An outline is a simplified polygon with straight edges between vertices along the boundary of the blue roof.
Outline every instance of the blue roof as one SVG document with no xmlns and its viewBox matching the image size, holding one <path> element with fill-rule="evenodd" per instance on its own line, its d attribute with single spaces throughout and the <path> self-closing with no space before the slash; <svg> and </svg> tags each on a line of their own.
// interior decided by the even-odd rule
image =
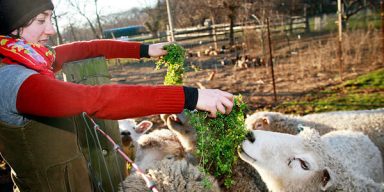
<svg viewBox="0 0 384 192">
<path fill-rule="evenodd" d="M 145 33 L 147 33 L 147 31 L 145 27 L 141 25 L 134 25 L 132 26 L 117 28 L 108 29 L 103 31 L 104 38 L 114 38 L 112 37 L 118 38 L 124 36 L 132 36 L 139 35 Z"/>
</svg>

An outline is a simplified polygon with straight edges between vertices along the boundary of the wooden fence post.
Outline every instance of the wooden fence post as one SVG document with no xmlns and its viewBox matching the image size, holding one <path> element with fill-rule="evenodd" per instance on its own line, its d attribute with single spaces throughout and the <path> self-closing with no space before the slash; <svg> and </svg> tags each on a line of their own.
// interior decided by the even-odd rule
<svg viewBox="0 0 384 192">
<path fill-rule="evenodd" d="M 381 19 L 382 27 L 381 25 L 382 31 L 382 48 L 384 53 L 384 0 L 381 0 L 380 3 L 381 9 L 380 13 L 381 17 Z M 382 54 L 382 63 L 384 63 L 384 54 Z"/>
<path fill-rule="evenodd" d="M 270 58 L 269 60 L 271 68 L 271 72 L 272 78 L 273 87 L 274 101 L 276 105 L 277 100 L 276 87 L 274 73 L 273 59 L 272 46 L 271 39 L 270 26 L 270 22 L 269 17 L 267 18 L 268 40 L 269 48 Z"/>
<path fill-rule="evenodd" d="M 77 116 L 73 118 L 77 127 L 78 141 L 82 151 L 87 160 L 90 173 L 90 177 L 93 183 L 94 183 L 95 191 L 117 191 L 118 184 L 124 179 L 125 161 L 114 150 L 110 143 L 99 133 L 95 130 L 90 122 L 86 122 L 82 116 Z M 63 64 L 63 77 L 64 81 L 81 84 L 94 85 L 110 83 L 110 76 L 105 59 L 103 57 L 94 58 Z M 111 136 L 116 143 L 121 146 L 121 140 L 117 121 L 105 120 L 94 118 L 96 122 L 104 132 Z"/>
<path fill-rule="evenodd" d="M 169 0 L 166 0 L 166 5 L 167 9 L 168 19 L 170 30 L 170 34 L 171 38 L 170 41 L 173 41 L 171 42 L 175 41 L 174 32 L 172 18 L 171 11 L 170 9 Z"/>
<path fill-rule="evenodd" d="M 214 44 L 214 48 L 216 52 L 218 49 L 217 39 L 216 28 L 216 24 L 213 16 L 211 17 L 212 23 L 212 25 L 210 26 L 212 29 L 213 38 Z"/>
<path fill-rule="evenodd" d="M 340 79 L 342 82 L 343 78 L 343 56 L 342 43 L 343 41 L 342 34 L 343 36 L 342 31 L 342 18 L 343 14 L 342 1 L 340 0 L 337 1 L 338 5 L 338 34 L 339 32 L 338 41 L 338 49 L 339 67 L 339 73 Z"/>
</svg>

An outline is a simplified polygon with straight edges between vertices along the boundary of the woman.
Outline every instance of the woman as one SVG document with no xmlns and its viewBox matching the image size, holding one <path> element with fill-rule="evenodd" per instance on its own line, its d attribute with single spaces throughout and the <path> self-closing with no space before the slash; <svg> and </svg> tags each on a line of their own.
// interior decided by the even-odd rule
<svg viewBox="0 0 384 192">
<path fill-rule="evenodd" d="M 166 51 L 162 49 L 164 44 L 147 45 L 134 42 L 125 42 L 109 40 L 97 40 L 85 42 L 78 42 L 58 46 L 53 49 L 46 47 L 49 37 L 55 34 L 51 20 L 53 5 L 50 0 L 0 0 L 0 55 L 1 59 L 0 70 L 0 150 L 2 155 L 12 168 L 13 172 L 13 179 L 19 190 L 24 191 L 88 191 L 92 190 L 84 157 L 78 149 L 75 124 L 68 118 L 86 112 L 95 117 L 105 119 L 119 119 L 165 113 L 180 113 L 184 108 L 209 111 L 211 117 L 216 117 L 216 112 L 228 113 L 232 110 L 233 102 L 233 95 L 224 91 L 210 89 L 200 90 L 195 88 L 178 86 L 139 86 L 117 85 L 88 86 L 59 81 L 54 78 L 54 72 L 59 71 L 64 63 L 89 58 L 103 56 L 107 58 L 126 58 L 155 57 L 165 55 Z"/>
</svg>

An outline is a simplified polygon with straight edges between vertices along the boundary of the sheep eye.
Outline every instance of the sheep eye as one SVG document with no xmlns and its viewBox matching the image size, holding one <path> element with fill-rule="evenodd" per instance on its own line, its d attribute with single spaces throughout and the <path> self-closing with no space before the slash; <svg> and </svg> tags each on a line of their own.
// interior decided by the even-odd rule
<svg viewBox="0 0 384 192">
<path fill-rule="evenodd" d="M 292 159 L 290 157 L 288 160 L 288 166 L 291 167 Z"/>
<path fill-rule="evenodd" d="M 262 126 L 263 128 L 262 124 L 259 123 L 255 125 L 257 126 L 254 127 L 254 130 L 262 130 Z"/>
<path fill-rule="evenodd" d="M 300 162 L 302 169 L 307 170 L 309 170 L 309 167 L 307 162 L 301 159 L 298 159 Z"/>
</svg>

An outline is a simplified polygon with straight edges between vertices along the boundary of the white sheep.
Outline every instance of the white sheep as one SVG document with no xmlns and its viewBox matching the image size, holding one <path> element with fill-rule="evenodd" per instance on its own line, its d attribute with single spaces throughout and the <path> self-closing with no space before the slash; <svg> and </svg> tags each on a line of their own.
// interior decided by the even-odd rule
<svg viewBox="0 0 384 192">
<path fill-rule="evenodd" d="M 305 128 L 300 134 L 296 135 L 266 131 L 256 130 L 251 131 L 247 136 L 247 140 L 242 143 L 239 149 L 240 158 L 250 164 L 258 171 L 269 190 L 274 191 L 310 192 L 325 191 L 352 191 L 356 192 L 373 191 L 384 191 L 384 185 L 381 183 L 384 179 L 382 170 L 383 166 L 380 152 L 377 148 L 367 136 L 360 132 L 346 131 L 334 131 L 320 137 L 319 133 L 314 129 Z"/>
<path fill-rule="evenodd" d="M 156 188 L 160 191 L 169 192 L 200 192 L 209 191 L 216 192 L 221 191 L 215 179 L 211 176 L 207 175 L 203 173 L 195 166 L 186 161 L 185 159 L 177 160 L 172 157 L 169 157 L 157 162 L 153 166 L 153 168 L 148 169 L 147 174 L 156 184 Z M 130 192 L 145 192 L 149 191 L 143 179 L 138 175 L 134 174 L 127 177 L 123 182 L 119 191 L 121 192 L 125 191 Z"/>
<path fill-rule="evenodd" d="M 315 113 L 302 116 L 288 115 L 276 112 L 257 112 L 247 117 L 245 123 L 248 130 L 268 130 L 278 132 L 297 134 L 299 132 L 298 125 L 309 126 L 316 129 L 321 133 L 326 133 L 333 130 L 352 130 L 366 132 L 375 131 L 384 132 L 379 127 L 384 127 L 384 109 L 376 109 L 372 110 L 341 111 L 330 112 Z"/>
<path fill-rule="evenodd" d="M 134 119 L 125 119 L 121 120 L 118 120 L 119 127 L 122 144 L 122 149 L 127 156 L 131 159 L 135 158 L 136 149 L 138 148 L 138 144 L 137 142 L 138 138 L 152 128 L 153 124 L 151 121 L 144 120 L 138 124 L 137 123 Z M 130 171 L 132 166 L 128 163 L 126 163 L 125 166 L 125 170 L 124 175 L 126 176 L 130 174 Z"/>
<path fill-rule="evenodd" d="M 132 119 L 118 120 L 121 137 L 122 136 L 124 152 L 128 151 L 127 148 L 129 148 L 129 152 L 133 151 L 131 150 L 131 145 L 127 146 L 128 141 L 133 144 L 134 154 L 129 156 L 134 156 L 134 161 L 141 169 L 145 170 L 150 167 L 152 167 L 155 162 L 162 160 L 165 156 L 173 155 L 178 158 L 183 158 L 185 153 L 183 147 L 180 142 L 175 133 L 168 129 L 158 129 L 148 133 L 152 126 L 152 122 L 148 121 L 143 121 L 138 124 Z"/>
<path fill-rule="evenodd" d="M 147 130 L 143 130 L 138 132 L 133 128 L 136 126 L 126 126 L 128 127 L 135 144 L 136 151 L 135 156 L 135 163 L 142 169 L 146 171 L 148 176 L 152 178 L 157 184 L 157 188 L 161 191 L 219 191 L 217 184 L 213 177 L 207 176 L 199 171 L 197 167 L 188 162 L 186 158 L 186 151 L 181 143 L 194 143 L 190 141 L 181 142 L 180 140 L 191 138 L 183 135 L 184 132 L 175 134 L 176 133 L 168 129 L 159 129 L 146 134 Z M 121 191 L 149 191 L 140 175 L 132 174 L 123 181 Z M 182 127 L 178 127 L 178 123 L 174 122 L 176 118 L 169 116 L 167 123 L 177 127 L 172 127 L 174 131 L 180 131 L 184 129 Z M 179 139 L 176 135 L 183 136 Z M 189 134 L 188 130 L 185 134 Z"/>
<path fill-rule="evenodd" d="M 322 134 L 327 133 L 336 129 L 331 126 L 328 126 L 323 124 L 307 120 L 306 120 L 301 116 L 290 115 L 284 114 L 277 112 L 257 112 L 245 118 L 245 125 L 248 130 L 262 130 L 292 134 L 296 134 L 300 132 L 300 125 L 308 126 L 317 130 Z"/>
<path fill-rule="evenodd" d="M 265 130 L 285 133 L 296 134 L 301 131 L 299 125 L 306 126 L 316 129 L 322 135 L 334 130 L 347 130 L 360 131 L 367 135 L 375 144 L 381 152 L 383 161 L 384 159 L 384 109 L 376 109 L 374 110 L 339 111 L 333 112 L 315 113 L 303 116 L 288 115 L 275 112 L 257 112 L 246 118 L 245 123 L 247 129 L 252 130 Z"/>
</svg>

